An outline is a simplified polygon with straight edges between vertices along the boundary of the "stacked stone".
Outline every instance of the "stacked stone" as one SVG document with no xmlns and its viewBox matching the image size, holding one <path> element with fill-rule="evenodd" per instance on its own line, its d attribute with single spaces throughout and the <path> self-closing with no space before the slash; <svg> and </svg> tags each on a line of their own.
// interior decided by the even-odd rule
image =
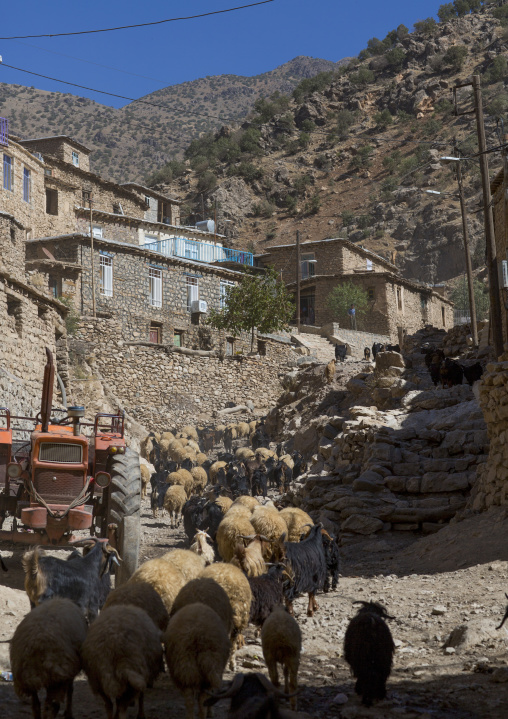
<svg viewBox="0 0 508 719">
<path fill-rule="evenodd" d="M 478 481 L 471 496 L 468 506 L 475 511 L 481 511 L 492 506 L 508 505 L 508 352 L 504 353 L 498 362 L 488 364 L 479 386 L 480 404 L 486 421 L 490 443 L 490 453 L 487 462 L 479 473 Z"/>
</svg>

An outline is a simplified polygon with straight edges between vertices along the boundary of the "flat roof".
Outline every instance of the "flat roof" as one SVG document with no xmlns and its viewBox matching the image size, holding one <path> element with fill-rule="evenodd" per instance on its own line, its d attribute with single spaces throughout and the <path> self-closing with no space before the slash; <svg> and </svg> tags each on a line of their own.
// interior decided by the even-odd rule
<svg viewBox="0 0 508 719">
<path fill-rule="evenodd" d="M 182 204 L 183 201 L 172 198 L 157 191 L 134 182 L 128 182 L 124 183 L 119 183 L 125 187 L 133 187 L 142 190 L 145 194 L 150 195 L 170 201 L 175 204 Z"/>
<path fill-rule="evenodd" d="M 30 143 L 44 141 L 60 140 L 64 140 L 84 150 L 90 154 L 93 151 L 82 143 L 69 136 L 65 135 L 58 135 L 56 136 L 51 136 L 36 138 L 32 138 L 25 140 L 19 140 L 19 144 Z"/>
</svg>

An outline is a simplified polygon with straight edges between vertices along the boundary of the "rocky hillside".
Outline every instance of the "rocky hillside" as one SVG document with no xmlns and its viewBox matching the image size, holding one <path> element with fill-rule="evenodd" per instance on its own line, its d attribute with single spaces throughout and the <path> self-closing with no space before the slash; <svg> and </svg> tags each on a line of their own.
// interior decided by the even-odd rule
<svg viewBox="0 0 508 719">
<path fill-rule="evenodd" d="M 180 154 L 199 133 L 217 128 L 227 119 L 241 119 L 250 111 L 257 98 L 277 92 L 290 93 L 301 80 L 312 77 L 320 72 L 336 69 L 342 63 L 300 56 L 266 73 L 251 77 L 228 75 L 204 78 L 168 87 L 150 94 L 119 109 L 113 108 L 76 95 L 44 91 L 29 87 L 0 83 L 0 115 L 9 118 L 11 132 L 25 138 L 68 133 L 94 150 L 92 162 L 94 170 L 107 177 L 121 182 L 144 180 L 146 176 Z"/>
<path fill-rule="evenodd" d="M 424 191 L 429 188 L 456 193 L 455 170 L 441 166 L 439 156 L 454 153 L 454 137 L 464 157 L 477 152 L 474 115 L 454 116 L 451 91 L 456 83 L 476 72 L 482 76 L 489 147 L 499 145 L 494 126 L 508 105 L 505 89 L 508 7 L 504 4 L 438 24 L 431 19 L 418 23 L 411 34 L 402 25 L 382 42 L 371 40 L 359 57 L 334 73 L 324 73 L 298 87 L 291 97 L 261 102 L 240 129 L 228 125 L 214 135 L 206 135 L 186 149 L 187 167 L 169 168 L 169 188 L 186 200 L 191 218 L 201 219 L 202 202 L 212 216 L 216 205 L 220 231 L 230 235 L 232 244 L 259 252 L 274 244 L 292 243 L 299 228 L 303 240 L 348 235 L 350 239 L 388 257 L 393 257 L 405 276 L 433 284 L 464 273 L 459 202 L 452 196 L 427 196 Z M 484 246 L 481 214 L 475 213 L 480 201 L 480 178 L 477 160 L 464 163 L 467 202 L 470 209 L 470 235 L 475 267 L 484 263 Z M 459 91 L 461 109 L 471 108 L 471 90 Z M 501 165 L 500 152 L 489 155 L 492 176 Z M 164 171 L 156 179 L 164 181 Z"/>
</svg>

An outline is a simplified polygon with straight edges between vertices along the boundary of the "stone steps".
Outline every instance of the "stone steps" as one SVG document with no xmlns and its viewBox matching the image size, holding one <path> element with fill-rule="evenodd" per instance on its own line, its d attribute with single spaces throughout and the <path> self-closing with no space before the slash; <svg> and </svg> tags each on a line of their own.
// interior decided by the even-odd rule
<svg viewBox="0 0 508 719">
<path fill-rule="evenodd" d="M 315 356 L 318 361 L 327 363 L 335 357 L 334 350 L 334 344 L 327 339 L 318 335 L 299 333 L 301 334 L 293 334 L 291 337 L 292 341 L 309 350 L 311 356 Z"/>
</svg>

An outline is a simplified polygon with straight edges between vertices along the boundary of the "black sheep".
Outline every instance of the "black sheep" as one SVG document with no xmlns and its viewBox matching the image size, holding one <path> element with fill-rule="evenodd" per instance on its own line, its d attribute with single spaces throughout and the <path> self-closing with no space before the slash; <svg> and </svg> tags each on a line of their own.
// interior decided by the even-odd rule
<svg viewBox="0 0 508 719">
<path fill-rule="evenodd" d="M 474 365 L 466 366 L 462 365 L 463 373 L 467 383 L 471 386 L 482 377 L 484 371 L 482 365 L 477 361 Z"/>
<path fill-rule="evenodd" d="M 440 377 L 443 388 L 446 384 L 449 387 L 462 384 L 463 378 L 463 370 L 461 365 L 457 362 L 447 357 L 441 364 L 440 369 Z"/>
<path fill-rule="evenodd" d="M 251 673 L 245 674 L 239 673 L 220 690 L 216 691 L 204 702 L 205 706 L 211 706 L 222 699 L 231 698 L 228 719 L 286 719 L 289 714 L 284 710 L 278 708 L 278 699 L 288 697 L 272 684 L 267 677 L 260 673 Z M 290 716 L 294 716 L 293 711 Z"/>
<path fill-rule="evenodd" d="M 268 480 L 265 466 L 261 466 L 252 473 L 251 482 L 251 490 L 252 496 L 258 496 L 262 495 L 263 497 L 267 497 L 267 488 Z"/>
<path fill-rule="evenodd" d="M 347 345 L 339 344 L 335 344 L 335 359 L 344 362 L 345 359 L 347 354 Z"/>
<path fill-rule="evenodd" d="M 285 542 L 285 533 L 274 544 L 272 561 L 279 563 L 285 563 L 290 580 L 285 583 L 284 592 L 287 607 L 291 614 L 293 613 L 292 603 L 300 594 L 308 593 L 309 599 L 307 615 L 311 617 L 318 607 L 315 597 L 316 592 L 323 590 L 327 576 L 327 563 L 321 530 L 323 526 L 319 523 L 312 526 L 307 538 L 299 542 Z"/>
<path fill-rule="evenodd" d="M 150 480 L 151 488 L 152 488 L 150 500 L 152 512 L 154 517 L 158 517 L 158 510 L 162 510 L 165 495 L 169 486 L 166 481 L 168 470 L 162 470 L 156 472 L 151 475 Z"/>
<path fill-rule="evenodd" d="M 366 706 L 370 706 L 374 700 L 384 699 L 386 695 L 386 683 L 391 671 L 395 647 L 391 633 L 385 621 L 392 618 L 387 613 L 385 608 L 377 602 L 362 602 L 356 602 L 362 605 L 357 614 L 351 620 L 345 633 L 344 646 L 344 656 L 357 680 L 354 691 L 362 697 L 362 703 Z"/>
<path fill-rule="evenodd" d="M 252 593 L 252 598 L 249 621 L 260 628 L 275 606 L 282 604 L 284 600 L 283 591 L 283 575 L 284 569 L 283 565 L 279 564 L 269 568 L 268 572 L 257 577 L 248 577 L 248 579 Z"/>
<path fill-rule="evenodd" d="M 295 480 L 303 473 L 307 471 L 307 464 L 300 452 L 295 450 L 291 455 L 294 463 L 293 470 L 293 479 Z"/>
<path fill-rule="evenodd" d="M 433 348 L 428 348 L 425 354 L 425 363 L 429 371 L 433 384 L 437 387 L 440 380 L 440 369 L 441 365 L 444 360 L 444 354 L 442 350 Z"/>
<path fill-rule="evenodd" d="M 381 343 L 377 342 L 372 345 L 372 355 L 374 360 L 376 359 L 376 355 L 380 352 L 384 351 L 385 350 L 385 346 Z"/>
<path fill-rule="evenodd" d="M 386 351 L 394 351 L 400 353 L 400 346 L 399 344 L 391 345 L 393 344 L 389 344 L 387 345 L 386 346 Z"/>
<path fill-rule="evenodd" d="M 184 530 L 191 545 L 197 530 L 208 531 L 208 517 L 205 508 L 209 501 L 205 497 L 192 496 L 183 506 L 182 511 Z"/>
<path fill-rule="evenodd" d="M 327 570 L 327 576 L 322 590 L 327 594 L 330 590 L 334 591 L 336 588 L 338 583 L 340 567 L 340 555 L 338 539 L 331 535 L 323 529 L 322 531 L 323 543 L 325 554 Z"/>
</svg>

